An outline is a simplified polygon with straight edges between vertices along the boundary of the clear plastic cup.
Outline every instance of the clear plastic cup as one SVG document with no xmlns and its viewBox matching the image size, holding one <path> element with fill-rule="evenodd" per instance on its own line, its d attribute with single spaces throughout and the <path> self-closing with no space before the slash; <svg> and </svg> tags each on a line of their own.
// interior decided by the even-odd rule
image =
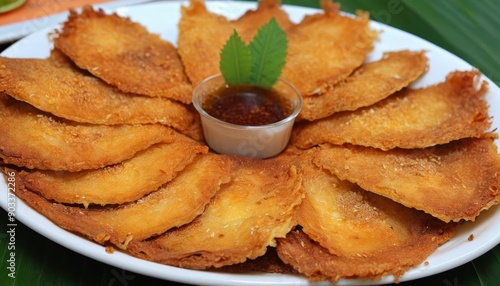
<svg viewBox="0 0 500 286">
<path fill-rule="evenodd" d="M 284 80 L 279 79 L 272 89 L 278 92 L 291 103 L 291 114 L 285 118 L 277 122 L 271 124 L 256 126 L 247 126 L 234 124 L 225 122 L 214 117 L 209 114 L 202 108 L 202 104 L 207 96 L 226 85 L 223 77 L 219 74 L 207 78 L 196 87 L 193 92 L 193 102 L 194 106 L 200 114 L 203 131 L 206 142 L 215 152 L 222 154 L 234 155 L 259 158 L 267 158 L 275 156 L 284 150 L 289 141 L 294 122 L 302 107 L 302 97 L 298 90 L 290 83 Z"/>
</svg>

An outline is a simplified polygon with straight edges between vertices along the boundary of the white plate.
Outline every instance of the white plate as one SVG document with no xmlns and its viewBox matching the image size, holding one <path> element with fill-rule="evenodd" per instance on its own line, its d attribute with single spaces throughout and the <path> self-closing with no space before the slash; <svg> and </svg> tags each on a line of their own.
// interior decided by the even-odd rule
<svg viewBox="0 0 500 286">
<path fill-rule="evenodd" d="M 48 13 L 48 15 L 39 17 L 33 19 L 17 22 L 11 24 L 0 26 L 0 44 L 10 42 L 19 39 L 37 31 L 44 29 L 48 27 L 52 27 L 57 24 L 66 19 L 68 14 L 67 12 L 63 12 L 59 13 L 53 14 Z M 92 5 L 103 9 L 106 11 L 112 11 L 119 7 L 138 4 L 151 1 L 149 0 L 120 0 Z M 47 14 L 43 11 L 40 11 L 40 15 Z"/>
<path fill-rule="evenodd" d="M 167 280 L 200 285 L 311 285 L 301 276 L 273 274 L 232 274 L 198 271 L 176 268 L 138 259 L 119 252 L 107 254 L 102 246 L 61 229 L 18 199 L 16 207 L 16 218 L 29 227 L 44 236 L 67 248 L 107 264 L 141 274 Z M 500 243 L 500 207 L 496 206 L 482 213 L 474 223 L 467 223 L 460 227 L 455 237 L 440 247 L 421 265 L 410 270 L 400 278 L 402 282 L 430 276 L 457 267 L 472 260 L 485 253 Z M 413 84 L 414 88 L 443 81 L 449 72 L 455 70 L 472 70 L 471 65 L 442 49 L 417 37 L 385 25 L 373 22 L 373 28 L 384 31 L 369 60 L 377 59 L 385 51 L 405 49 L 418 50 L 427 50 L 430 61 L 430 70 L 423 77 Z M 177 23 L 179 19 L 180 5 L 186 5 L 186 2 L 161 2 L 117 9 L 120 15 L 125 15 L 147 26 L 151 32 L 158 33 L 165 39 L 175 43 L 177 39 Z M 3 52 L 2 56 L 13 57 L 36 57 L 40 58 L 48 56 L 51 47 L 46 34 L 51 31 L 47 29 L 24 38 Z M 255 3 L 222 1 L 206 3 L 210 10 L 233 18 L 239 17 L 246 9 L 255 9 Z M 491 85 L 486 97 L 490 105 L 490 114 L 499 114 L 500 106 L 500 90 L 490 79 L 485 78 Z M 313 9 L 293 6 L 284 6 L 293 21 L 300 21 L 304 15 L 317 12 Z M 379 281 L 353 280 L 341 280 L 339 285 L 370 284 L 385 284 L 394 282 L 392 277 L 386 277 Z M 0 186 L 0 205 L 7 210 L 7 186 L 1 179 Z M 500 115 L 493 122 L 493 128 L 500 127 Z M 467 240 L 472 233 L 475 238 L 471 241 Z"/>
</svg>

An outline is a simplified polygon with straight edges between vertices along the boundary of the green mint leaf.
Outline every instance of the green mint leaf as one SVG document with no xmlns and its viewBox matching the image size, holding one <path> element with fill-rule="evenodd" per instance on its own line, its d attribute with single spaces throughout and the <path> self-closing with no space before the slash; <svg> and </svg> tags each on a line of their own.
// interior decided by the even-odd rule
<svg viewBox="0 0 500 286">
<path fill-rule="evenodd" d="M 279 26 L 275 18 L 272 18 L 269 22 L 264 25 L 258 30 L 257 34 L 249 45 L 252 59 L 252 82 L 253 84 L 267 88 L 271 88 L 280 76 L 285 63 L 285 58 L 287 54 L 287 45 L 288 43 L 285 31 Z"/>
<path fill-rule="evenodd" d="M 220 57 L 219 67 L 226 84 L 231 85 L 250 83 L 251 79 L 251 69 L 252 61 L 251 54 L 249 49 L 235 30 L 224 46 L 221 52 Z"/>
</svg>

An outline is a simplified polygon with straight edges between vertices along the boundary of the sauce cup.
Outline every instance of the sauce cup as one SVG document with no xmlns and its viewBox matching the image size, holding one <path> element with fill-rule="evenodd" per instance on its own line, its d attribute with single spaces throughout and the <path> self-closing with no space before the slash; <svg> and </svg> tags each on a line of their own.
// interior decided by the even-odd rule
<svg viewBox="0 0 500 286">
<path fill-rule="evenodd" d="M 272 88 L 291 104 L 291 112 L 286 118 L 271 124 L 255 126 L 239 125 L 226 122 L 216 118 L 207 113 L 202 107 L 205 99 L 219 89 L 227 86 L 223 77 L 219 74 L 207 78 L 198 85 L 196 87 L 193 92 L 193 105 L 200 114 L 202 127 L 206 143 L 216 152 L 222 154 L 261 158 L 267 158 L 275 156 L 284 150 L 289 141 L 294 122 L 302 107 L 302 97 L 298 90 L 290 83 L 280 78 Z"/>
</svg>

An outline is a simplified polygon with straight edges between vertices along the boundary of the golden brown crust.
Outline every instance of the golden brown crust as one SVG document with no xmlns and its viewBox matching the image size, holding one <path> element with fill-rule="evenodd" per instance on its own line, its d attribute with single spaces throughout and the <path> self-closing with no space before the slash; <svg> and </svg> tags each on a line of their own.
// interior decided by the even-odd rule
<svg viewBox="0 0 500 286">
<path fill-rule="evenodd" d="M 386 253 L 376 253 L 371 256 L 339 256 L 332 254 L 326 249 L 310 238 L 303 232 L 299 230 L 290 232 L 285 239 L 278 239 L 278 244 L 277 249 L 279 257 L 286 263 L 291 264 L 299 272 L 304 275 L 311 281 L 316 281 L 329 280 L 333 283 L 337 282 L 340 278 L 351 278 L 378 279 L 388 274 L 387 269 L 391 269 L 390 273 L 395 276 L 396 281 L 406 271 L 413 266 L 419 258 L 421 263 L 429 253 L 430 254 L 439 245 L 450 239 L 454 233 L 454 227 L 448 226 L 434 226 L 430 222 L 428 232 L 422 235 L 422 241 L 418 241 L 412 245 L 405 245 L 405 251 Z M 414 254 L 418 253 L 418 257 Z"/>
<path fill-rule="evenodd" d="M 294 25 L 289 18 L 288 14 L 281 8 L 281 0 L 260 0 L 256 10 L 249 10 L 236 20 L 230 21 L 231 25 L 235 28 L 242 39 L 247 43 L 249 43 L 255 35 L 258 29 L 269 21 L 273 16 L 281 28 L 286 31 L 286 30 Z"/>
<path fill-rule="evenodd" d="M 392 274 L 398 276 L 408 269 L 419 264 L 440 245 L 453 236 L 456 224 L 447 224 L 423 212 L 408 208 L 389 199 L 366 191 L 354 184 L 347 181 L 342 181 L 328 171 L 313 164 L 316 155 L 323 155 L 312 151 L 300 156 L 295 162 L 301 177 L 306 196 L 295 212 L 296 222 L 309 237 L 320 245 L 310 244 L 311 249 L 303 249 L 303 253 L 296 249 L 290 252 L 280 250 L 280 254 L 299 271 L 305 271 L 306 276 L 313 275 L 307 270 L 315 264 L 326 278 L 336 280 L 340 278 L 365 277 L 373 279 Z M 300 257 L 308 251 L 324 253 L 325 259 L 313 263 L 316 256 Z M 301 246 L 293 245 L 296 234 L 289 234 L 292 238 L 280 241 L 292 248 Z"/>
<path fill-rule="evenodd" d="M 68 230 L 81 234 L 102 244 L 109 242 L 125 250 L 130 242 L 142 240 L 190 222 L 201 213 L 223 183 L 227 183 L 230 179 L 230 162 L 222 157 L 211 154 L 205 154 L 199 156 L 190 164 L 173 180 L 156 191 L 134 203 L 112 207 L 85 209 L 86 208 L 54 203 L 22 187 L 15 193 L 29 205 L 61 227 Z M 211 170 L 210 174 L 205 170 Z"/>
<path fill-rule="evenodd" d="M 212 13 L 208 11 L 203 0 L 193 0 L 188 7 L 182 7 L 179 25 L 179 53 L 184 64 L 188 75 L 194 86 L 207 77 L 219 73 L 220 51 L 235 28 L 245 41 L 249 42 L 259 27 L 274 16 L 287 34 L 288 42 L 288 53 L 285 66 L 282 73 L 282 78 L 292 82 L 303 95 L 307 96 L 319 92 L 345 78 L 363 63 L 368 52 L 373 49 L 373 42 L 377 34 L 369 28 L 368 14 L 361 14 L 355 19 L 341 15 L 338 6 L 329 1 L 324 1 L 324 12 L 308 16 L 300 23 L 294 24 L 288 19 L 288 15 L 278 6 L 279 0 L 261 1 L 256 11 L 249 11 L 235 21 L 230 21 L 226 18 Z"/>
<path fill-rule="evenodd" d="M 300 274 L 290 265 L 285 263 L 279 258 L 275 247 L 268 247 L 266 253 L 262 256 L 258 257 L 255 259 L 250 259 L 242 263 L 229 265 L 219 268 L 208 269 L 213 270 L 218 272 L 241 273 L 269 273 L 292 274 Z"/>
<path fill-rule="evenodd" d="M 118 90 L 96 78 L 89 76 L 74 68 L 61 64 L 61 60 L 47 59 L 15 59 L 0 57 L 0 90 L 18 99 L 29 103 L 39 109 L 76 122 L 98 124 L 140 124 L 159 123 L 170 126 L 191 137 L 199 139 L 201 133 L 195 123 L 196 119 L 194 114 L 183 104 L 164 98 L 154 98 L 125 93 Z"/>
<path fill-rule="evenodd" d="M 389 96 L 407 86 L 423 74 L 428 69 L 428 62 L 424 52 L 415 52 L 405 50 L 401 51 L 384 53 L 383 58 L 377 61 L 365 64 L 344 80 L 326 90 L 321 94 L 304 98 L 302 109 L 298 117 L 299 120 L 306 120 L 311 121 L 327 117 L 339 111 L 351 111 L 362 107 L 371 105 Z"/>
<path fill-rule="evenodd" d="M 2 136 L 0 143 L 0 156 L 5 163 L 29 168 L 76 171 L 88 169 L 94 169 L 117 163 L 130 158 L 137 152 L 159 142 L 172 142 L 174 138 L 174 131 L 162 125 L 116 125 L 112 126 L 98 125 L 75 125 L 58 119 L 44 113 L 23 102 L 15 100 L 4 94 L 0 94 L 0 132 Z"/>
<path fill-rule="evenodd" d="M 291 81 L 304 97 L 322 93 L 329 87 L 346 78 L 363 63 L 367 55 L 373 48 L 373 42 L 378 34 L 370 29 L 368 14 L 361 13 L 355 18 L 341 15 L 337 6 L 330 1 L 323 1 L 322 6 L 325 12 L 305 16 L 301 22 L 287 30 L 288 44 L 288 54 L 281 78 Z"/>
<path fill-rule="evenodd" d="M 110 254 L 116 246 L 131 255 L 175 266 L 221 272 L 271 272 L 301 274 L 312 281 L 348 278 L 376 279 L 393 274 L 397 280 L 406 271 L 420 263 L 440 245 L 452 237 L 458 224 L 449 220 L 474 219 L 480 211 L 500 202 L 499 185 L 500 160 L 491 134 L 483 135 L 490 123 L 484 95 L 487 90 L 486 82 L 478 85 L 479 71 L 450 73 L 446 81 L 420 90 L 402 90 L 426 70 L 428 62 L 423 51 L 389 51 L 379 62 L 365 63 L 365 57 L 373 47 L 378 32 L 371 30 L 367 12 L 346 18 L 333 0 L 321 0 L 322 12 L 305 17 L 299 24 L 293 24 L 280 6 L 281 0 L 261 0 L 256 10 L 249 10 L 233 21 L 206 11 L 204 0 L 191 0 L 187 7 L 182 7 L 179 25 L 179 50 L 127 19 L 86 8 L 79 14 L 73 11 L 56 40 L 56 47 L 46 60 L 0 58 L 0 164 L 5 170 L 18 169 L 17 194 L 23 201 L 61 227 L 102 244 Z M 280 155 L 264 160 L 217 155 L 174 131 L 171 127 L 201 142 L 200 118 L 184 92 L 189 85 L 187 75 L 194 84 L 219 71 L 219 51 L 235 28 L 247 43 L 259 27 L 274 16 L 288 35 L 289 51 L 283 77 L 292 81 L 304 94 L 304 109 L 292 131 L 293 143 L 302 142 L 306 148 L 327 141 L 374 146 L 388 151 L 351 145 L 337 146 L 328 143 L 309 151 L 291 143 Z M 62 170 L 58 171 L 30 170 L 21 167 Z M 303 136 L 312 130 L 312 141 Z M 481 137 L 476 139 L 453 140 L 463 137 Z"/>
<path fill-rule="evenodd" d="M 192 88 L 184 72 L 183 66 L 176 49 L 172 44 L 163 40 L 157 35 L 148 32 L 145 27 L 128 19 L 115 14 L 107 15 L 102 10 L 94 11 L 91 6 L 85 6 L 80 14 L 74 11 L 70 11 L 69 19 L 63 24 L 62 29 L 54 40 L 55 47 L 71 58 L 78 66 L 88 71 L 94 75 L 126 92 L 134 93 L 156 97 L 164 97 L 190 104 Z"/>
<path fill-rule="evenodd" d="M 187 7 L 181 6 L 181 18 L 178 24 L 179 35 L 178 36 L 178 52 L 181 58 L 190 81 L 195 86 L 209 76 L 220 73 L 219 66 L 220 57 L 219 53 L 225 43 L 233 31 L 228 21 L 225 17 L 214 14 L 208 11 L 203 0 L 192 0 Z"/>
<path fill-rule="evenodd" d="M 115 165 L 99 169 L 76 172 L 58 171 L 22 171 L 20 175 L 25 186 L 30 190 L 37 192 L 47 199 L 62 203 L 73 204 L 82 204 L 86 207 L 90 204 L 97 204 L 102 205 L 132 202 L 156 190 L 162 185 L 170 181 L 189 164 L 191 163 L 197 154 L 208 152 L 208 147 L 199 145 L 185 140 L 169 143 L 162 143 L 152 146 L 145 150 L 138 152 L 135 156 L 128 160 Z"/>
<path fill-rule="evenodd" d="M 275 237 L 284 237 L 291 228 L 293 211 L 302 199 L 303 193 L 300 189 L 300 180 L 287 158 L 262 160 L 246 158 L 239 158 L 233 157 L 232 182 L 223 186 L 202 215 L 188 225 L 168 232 L 156 238 L 146 241 L 131 243 L 129 247 L 132 254 L 145 259 L 176 266 L 198 269 L 215 268 L 242 262 L 264 255 L 267 247 L 275 245 Z"/>
<path fill-rule="evenodd" d="M 429 87 L 414 90 L 406 89 L 373 105 L 350 112 L 336 113 L 329 117 L 309 123 L 302 129 L 294 139 L 294 144 L 302 148 L 308 148 L 318 144 L 325 143 L 339 144 L 348 143 L 379 148 L 385 150 L 397 147 L 404 148 L 422 148 L 445 143 L 462 138 L 482 136 L 490 126 L 487 104 L 483 97 L 487 91 L 487 83 L 483 82 L 478 90 L 476 81 L 480 75 L 478 71 L 461 72 L 457 71 L 449 74 L 446 81 Z"/>
<path fill-rule="evenodd" d="M 472 139 L 464 139 L 444 145 L 422 149 L 396 149 L 384 151 L 366 147 L 325 145 L 317 152 L 315 164 L 329 170 L 341 179 L 350 181 L 369 191 L 385 196 L 408 207 L 422 210 L 444 221 L 474 220 L 482 210 L 486 209 L 500 202 L 500 178 L 498 174 L 500 167 L 500 157 L 492 137 Z"/>
</svg>

